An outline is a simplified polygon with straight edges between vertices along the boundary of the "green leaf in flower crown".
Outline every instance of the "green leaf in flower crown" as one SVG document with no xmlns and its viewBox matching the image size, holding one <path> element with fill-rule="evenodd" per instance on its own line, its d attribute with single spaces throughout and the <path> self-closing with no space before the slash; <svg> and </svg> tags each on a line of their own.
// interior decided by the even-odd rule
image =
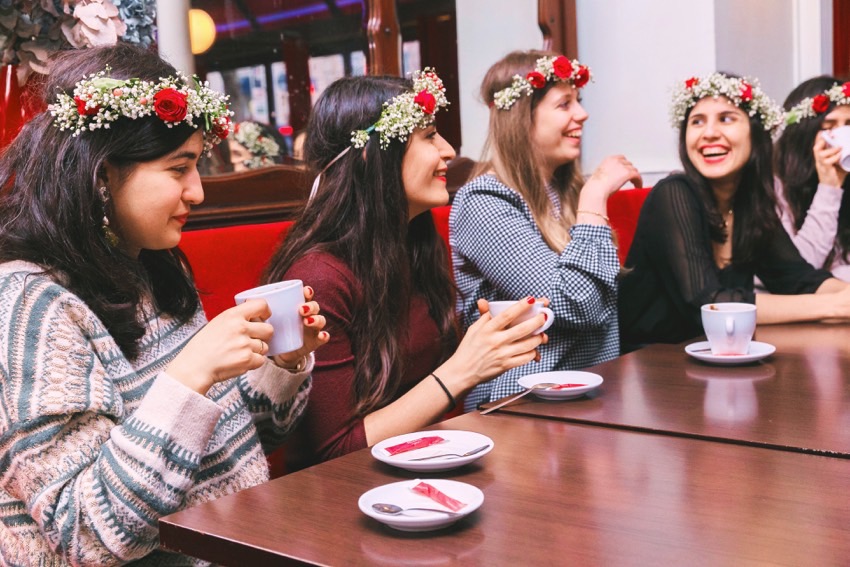
<svg viewBox="0 0 850 567">
<path fill-rule="evenodd" d="M 117 88 L 125 85 L 126 81 L 107 77 L 97 77 L 90 82 L 96 89 L 101 90 L 109 90 Z"/>
</svg>

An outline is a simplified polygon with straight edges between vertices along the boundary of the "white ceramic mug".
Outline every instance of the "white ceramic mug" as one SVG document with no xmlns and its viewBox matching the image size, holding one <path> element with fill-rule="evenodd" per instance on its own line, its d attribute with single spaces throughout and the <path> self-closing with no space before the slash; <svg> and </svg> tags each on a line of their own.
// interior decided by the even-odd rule
<svg viewBox="0 0 850 567">
<path fill-rule="evenodd" d="M 516 319 L 512 324 L 513 326 L 532 318 L 538 314 L 543 312 L 546 316 L 546 320 L 542 326 L 532 333 L 536 335 L 544 332 L 553 324 L 555 316 L 553 311 L 544 305 L 543 301 L 537 300 L 530 310 Z M 517 303 L 517 301 L 512 301 L 492 301 L 488 302 L 490 312 L 494 317 Z"/>
<path fill-rule="evenodd" d="M 841 147 L 842 149 L 839 164 L 845 171 L 850 171 L 850 126 L 842 126 L 829 130 L 823 131 L 822 136 L 827 143 L 833 147 Z"/>
<path fill-rule="evenodd" d="M 740 355 L 747 354 L 756 326 L 756 308 L 755 304 L 729 302 L 706 304 L 701 307 L 702 324 L 713 355 Z"/>
<path fill-rule="evenodd" d="M 262 299 L 266 301 L 272 314 L 267 320 L 274 328 L 273 335 L 268 343 L 269 347 L 268 356 L 272 356 L 290 352 L 300 349 L 303 345 L 303 329 L 302 318 L 298 308 L 305 302 L 303 291 L 303 284 L 301 280 L 289 280 L 280 282 L 269 284 L 241 292 L 235 296 L 236 304 L 240 304 L 249 299 Z"/>
</svg>

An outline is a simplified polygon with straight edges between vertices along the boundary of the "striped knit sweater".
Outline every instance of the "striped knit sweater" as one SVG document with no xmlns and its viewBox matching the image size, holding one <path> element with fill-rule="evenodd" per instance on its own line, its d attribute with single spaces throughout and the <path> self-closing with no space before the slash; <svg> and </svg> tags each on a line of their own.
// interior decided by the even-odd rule
<svg viewBox="0 0 850 567">
<path fill-rule="evenodd" d="M 0 264 L 0 565 L 113 565 L 141 559 L 140 564 L 165 565 L 194 564 L 192 559 L 158 550 L 158 518 L 183 508 L 207 501 L 268 480 L 265 454 L 281 442 L 300 418 L 310 389 L 309 369 L 294 375 L 270 363 L 239 378 L 216 385 L 205 398 L 162 372 L 175 355 L 206 322 L 201 311 L 189 323 L 181 325 L 168 316 L 149 315 L 139 358 L 128 361 L 97 317 L 80 299 L 24 261 Z"/>
</svg>

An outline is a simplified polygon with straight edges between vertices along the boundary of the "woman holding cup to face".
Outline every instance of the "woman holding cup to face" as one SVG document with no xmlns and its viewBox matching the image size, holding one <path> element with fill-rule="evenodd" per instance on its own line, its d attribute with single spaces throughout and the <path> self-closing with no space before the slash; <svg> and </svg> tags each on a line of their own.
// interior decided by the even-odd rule
<svg viewBox="0 0 850 567">
<path fill-rule="evenodd" d="M 197 164 L 203 152 L 228 136 L 230 115 L 224 95 L 181 75 L 153 52 L 127 44 L 57 53 L 43 91 L 49 108 L 31 120 L 0 158 L 0 325 L 3 409 L 0 413 L 0 555 L 4 564 L 186 564 L 189 559 L 159 549 L 158 519 L 163 516 L 263 482 L 270 475 L 264 452 L 280 445 L 303 413 L 310 387 L 311 351 L 328 339 L 311 292 L 299 289 L 304 342 L 300 349 L 268 359 L 268 343 L 273 334 L 267 303 L 254 298 L 206 322 L 186 258 L 177 247 L 191 207 L 204 200 Z"/>
<path fill-rule="evenodd" d="M 756 303 L 758 324 L 850 318 L 850 288 L 826 271 L 815 269 L 802 258 L 778 220 L 773 190 L 771 132 L 782 124 L 783 113 L 753 81 L 726 74 L 716 73 L 684 81 L 675 93 L 671 115 L 680 132 L 678 149 L 685 173 L 672 175 L 655 185 L 643 206 L 619 292 L 620 319 L 624 348 L 655 342 L 680 342 L 703 334 L 699 309 L 705 304 L 723 302 Z M 754 294 L 753 276 L 757 275 L 772 294 Z"/>
<path fill-rule="evenodd" d="M 629 181 L 641 185 L 639 173 L 623 156 L 607 157 L 587 181 L 581 175 L 578 163 L 583 126 L 588 117 L 580 101 L 580 91 L 590 79 L 590 70 L 579 62 L 554 53 L 538 51 L 512 52 L 491 67 L 482 83 L 481 96 L 491 109 L 486 155 L 474 178 L 457 193 L 450 218 L 450 236 L 455 276 L 460 292 L 460 305 L 466 326 L 472 324 L 479 316 L 474 299 L 510 300 L 529 294 L 548 297 L 554 315 L 548 344 L 541 348 L 541 362 L 511 370 L 494 381 L 477 387 L 467 399 L 468 409 L 522 390 L 516 379 L 530 373 L 577 369 L 615 358 L 619 353 L 616 302 L 619 261 L 607 215 L 607 198 Z"/>
<path fill-rule="evenodd" d="M 305 417 L 287 451 L 288 469 L 300 468 L 368 446 L 395 435 L 412 432 L 437 421 L 472 387 L 537 356 L 536 348 L 546 340 L 546 334 L 531 334 L 545 323 L 542 314 L 515 325 L 510 324 L 533 308 L 534 298 L 524 298 L 499 315 L 484 315 L 478 325 L 471 326 L 459 344 L 455 322 L 454 295 L 445 245 L 435 229 L 429 209 L 447 204 L 446 169 L 455 152 L 436 130 L 435 114 L 448 104 L 442 82 L 433 70 L 427 69 L 408 80 L 394 77 L 352 77 L 338 80 L 325 90 L 311 113 L 304 150 L 307 163 L 318 173 L 306 208 L 271 261 L 266 281 L 299 279 L 316 290 L 332 339 L 317 355 L 314 384 Z"/>
<path fill-rule="evenodd" d="M 850 85 L 828 75 L 807 80 L 794 89 L 786 99 L 787 124 L 776 145 L 775 154 L 776 193 L 782 224 L 805 260 L 815 266 L 830 270 L 836 278 L 850 282 L 850 194 L 845 190 L 849 183 L 846 168 L 850 162 Z"/>
</svg>

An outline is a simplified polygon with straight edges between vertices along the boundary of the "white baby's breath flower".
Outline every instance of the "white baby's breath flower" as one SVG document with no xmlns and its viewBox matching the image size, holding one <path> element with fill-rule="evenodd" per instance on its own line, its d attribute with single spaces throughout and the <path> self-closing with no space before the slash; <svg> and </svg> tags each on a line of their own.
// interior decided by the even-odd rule
<svg viewBox="0 0 850 567">
<path fill-rule="evenodd" d="M 734 77 L 730 77 L 721 73 L 715 72 L 703 77 L 692 77 L 681 83 L 673 92 L 670 114 L 671 124 L 676 128 L 680 127 L 688 111 L 700 100 L 706 97 L 724 97 L 750 116 L 758 116 L 765 130 L 776 136 L 781 129 L 785 115 L 782 109 L 762 91 L 757 80 Z"/>
<path fill-rule="evenodd" d="M 351 143 L 354 148 L 362 148 L 367 144 L 372 131 L 379 133 L 380 147 L 385 150 L 394 138 L 404 143 L 416 128 L 425 128 L 434 122 L 436 111 L 449 105 L 445 92 L 445 86 L 432 68 L 427 68 L 413 73 L 413 91 L 403 93 L 384 103 L 381 115 L 374 124 L 363 130 L 356 130 L 351 133 Z"/>
</svg>

